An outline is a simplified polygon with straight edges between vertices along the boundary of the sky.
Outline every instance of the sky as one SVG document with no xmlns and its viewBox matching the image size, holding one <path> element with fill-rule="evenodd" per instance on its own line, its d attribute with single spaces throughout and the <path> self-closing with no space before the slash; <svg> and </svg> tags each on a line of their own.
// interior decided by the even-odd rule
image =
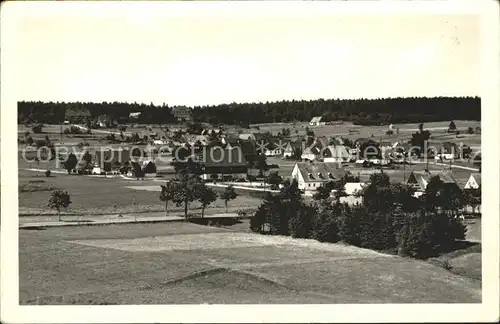
<svg viewBox="0 0 500 324">
<path fill-rule="evenodd" d="M 207 10 L 178 6 L 166 6 L 141 10 L 116 10 L 110 7 L 105 10 L 90 6 L 83 7 L 68 7 L 64 10 L 25 10 L 16 15 L 15 43 L 12 47 L 16 55 L 16 88 L 18 100 L 65 101 L 120 101 L 175 105 L 209 105 L 222 103 L 327 98 L 369 98 L 423 96 L 477 96 L 480 89 L 480 19 L 475 15 L 414 13 L 396 14 L 372 14 L 323 10 L 246 11 L 241 9 Z"/>
</svg>

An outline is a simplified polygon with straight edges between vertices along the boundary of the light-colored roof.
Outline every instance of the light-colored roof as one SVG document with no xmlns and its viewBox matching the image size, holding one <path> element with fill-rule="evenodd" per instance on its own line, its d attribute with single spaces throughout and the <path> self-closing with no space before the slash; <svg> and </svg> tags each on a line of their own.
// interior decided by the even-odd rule
<svg viewBox="0 0 500 324">
<path fill-rule="evenodd" d="M 249 139 L 255 139 L 255 137 L 253 133 L 241 133 L 240 135 L 239 133 L 239 138 L 242 139 L 248 140 Z"/>
<path fill-rule="evenodd" d="M 360 183 L 352 182 L 346 182 L 344 186 L 344 191 L 345 191 L 347 195 L 352 195 L 356 193 L 357 191 L 361 191 L 366 184 L 367 183 L 363 183 L 359 182 Z"/>
<path fill-rule="evenodd" d="M 300 162 L 296 164 L 305 182 L 318 182 L 339 181 L 346 173 L 344 169 L 338 167 L 338 163 L 332 163 L 318 162 L 312 163 L 304 162 Z"/>
<path fill-rule="evenodd" d="M 471 177 L 473 177 L 478 185 L 479 186 L 481 186 L 481 173 L 473 173 L 472 172 Z"/>
<path fill-rule="evenodd" d="M 323 116 L 315 116 L 317 117 L 313 117 L 310 122 L 312 123 L 316 123 L 321 121 L 322 117 Z"/>
<path fill-rule="evenodd" d="M 302 154 L 304 155 L 308 155 L 312 154 L 315 155 L 319 155 L 320 153 L 320 149 L 318 147 L 314 146 L 310 146 L 305 148 Z"/>
</svg>

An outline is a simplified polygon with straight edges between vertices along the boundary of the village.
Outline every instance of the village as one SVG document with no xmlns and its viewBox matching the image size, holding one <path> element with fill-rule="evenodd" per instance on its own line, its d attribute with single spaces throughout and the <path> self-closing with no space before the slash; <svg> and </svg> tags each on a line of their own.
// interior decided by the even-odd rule
<svg viewBox="0 0 500 324">
<path fill-rule="evenodd" d="M 315 117 L 306 125 L 278 128 L 271 125 L 259 127 L 250 131 L 220 127 L 212 127 L 193 121 L 188 108 L 178 107 L 172 111 L 179 123 L 158 128 L 153 125 L 133 128 L 129 125 L 120 125 L 108 116 L 102 115 L 92 119 L 88 111 L 78 112 L 71 110 L 67 112 L 64 125 L 45 127 L 56 130 L 44 138 L 33 139 L 37 134 L 25 131 L 19 141 L 25 144 L 24 153 L 30 169 L 45 172 L 64 172 L 75 175 L 87 175 L 107 177 L 119 175 L 130 178 L 162 181 L 171 180 L 175 173 L 174 163 L 192 159 L 202 166 L 201 178 L 211 184 L 229 184 L 243 190 L 277 190 L 285 179 L 297 179 L 300 191 L 306 196 L 312 197 L 318 188 L 330 182 L 338 181 L 346 174 L 352 175 L 357 181 L 344 183 L 345 196 L 341 200 L 352 203 L 360 199 L 353 199 L 356 191 L 360 191 L 373 173 L 384 172 L 390 176 L 392 181 L 408 185 L 415 190 L 414 196 L 422 195 L 431 176 L 437 176 L 445 182 L 456 185 L 465 190 L 480 188 L 480 126 L 475 122 L 461 128 L 462 134 L 453 121 L 447 126 L 435 127 L 428 141 L 427 154 L 421 151 L 418 143 L 411 138 L 421 130 L 401 129 L 391 124 L 386 128 L 349 126 L 342 122 L 321 122 L 322 116 Z M 50 168 L 54 164 L 49 154 L 45 156 L 45 163 L 40 163 L 38 149 L 50 145 L 58 160 L 58 169 Z M 138 111 L 129 115 L 131 121 L 140 116 Z M 360 137 L 362 133 L 368 133 L 363 128 L 371 130 L 370 136 Z"/>
</svg>

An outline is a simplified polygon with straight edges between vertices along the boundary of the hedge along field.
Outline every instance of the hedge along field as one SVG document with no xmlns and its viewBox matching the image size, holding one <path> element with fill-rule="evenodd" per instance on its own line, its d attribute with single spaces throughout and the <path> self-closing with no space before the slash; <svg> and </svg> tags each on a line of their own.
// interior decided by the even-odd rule
<svg viewBox="0 0 500 324">
<path fill-rule="evenodd" d="M 457 248 L 456 243 L 465 239 L 466 226 L 456 217 L 468 198 L 458 187 L 446 185 L 437 176 L 431 179 L 421 200 L 414 198 L 411 190 L 406 187 L 391 183 L 388 174 L 373 174 L 370 178 L 370 185 L 366 187 L 363 193 L 363 203 L 353 206 L 339 203 L 341 195 L 336 196 L 334 200 L 318 194 L 313 197 L 317 201 L 311 204 L 304 201 L 298 188 L 298 184 L 295 180 L 283 187 L 278 195 L 267 197 L 251 219 L 250 228 L 253 232 L 275 235 L 284 235 L 296 238 L 312 238 L 322 242 L 336 243 L 340 241 L 351 245 L 423 259 L 450 252 Z"/>
</svg>

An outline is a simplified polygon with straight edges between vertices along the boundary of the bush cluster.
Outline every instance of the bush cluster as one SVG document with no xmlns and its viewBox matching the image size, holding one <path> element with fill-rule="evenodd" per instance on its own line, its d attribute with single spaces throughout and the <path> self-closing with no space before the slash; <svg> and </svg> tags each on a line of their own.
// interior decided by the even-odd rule
<svg viewBox="0 0 500 324">
<path fill-rule="evenodd" d="M 324 199 L 315 205 L 308 205 L 301 196 L 296 181 L 285 183 L 278 195 L 269 194 L 251 219 L 250 224 L 250 229 L 255 232 L 273 235 L 288 235 L 295 238 L 308 238 L 323 242 L 337 243 L 341 241 L 348 244 L 364 248 L 395 253 L 416 258 L 429 258 L 451 250 L 455 241 L 465 238 L 465 227 L 458 219 L 455 214 L 442 208 L 427 208 L 419 207 L 416 202 L 410 199 L 412 193 L 400 187 L 382 183 L 387 179 L 372 179 L 382 180 L 365 190 L 365 203 L 352 206 L 341 203 L 337 200 Z M 381 198 L 385 199 L 385 204 L 374 204 L 373 201 Z M 405 200 L 404 195 L 409 196 Z M 399 203 L 406 200 L 406 203 Z"/>
<path fill-rule="evenodd" d="M 83 133 L 82 129 L 76 126 L 73 125 L 68 128 L 64 129 L 63 133 L 66 134 L 83 134 Z"/>
</svg>

